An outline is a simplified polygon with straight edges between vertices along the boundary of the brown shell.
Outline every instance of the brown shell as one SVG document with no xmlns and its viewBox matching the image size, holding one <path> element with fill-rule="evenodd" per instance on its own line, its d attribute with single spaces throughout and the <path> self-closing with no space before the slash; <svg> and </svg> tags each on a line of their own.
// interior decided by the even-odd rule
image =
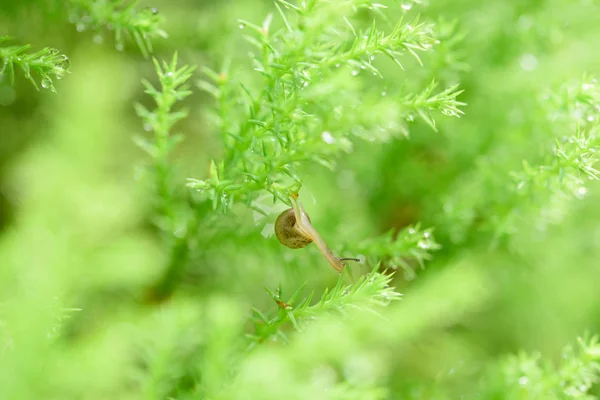
<svg viewBox="0 0 600 400">
<path fill-rule="evenodd" d="M 278 217 L 275 223 L 275 233 L 281 244 L 293 249 L 304 248 L 313 241 L 311 238 L 303 236 L 295 227 L 296 225 L 296 218 L 293 209 L 284 210 Z"/>
</svg>

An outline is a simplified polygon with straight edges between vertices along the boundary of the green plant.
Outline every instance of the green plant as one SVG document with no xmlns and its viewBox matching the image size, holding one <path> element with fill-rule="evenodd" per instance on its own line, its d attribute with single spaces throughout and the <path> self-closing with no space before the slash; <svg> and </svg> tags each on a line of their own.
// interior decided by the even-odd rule
<svg viewBox="0 0 600 400">
<path fill-rule="evenodd" d="M 62 79 L 69 71 L 69 61 L 68 57 L 62 54 L 58 50 L 51 48 L 45 48 L 36 52 L 29 52 L 31 45 L 10 45 L 6 44 L 11 40 L 8 36 L 0 36 L 0 60 L 1 64 L 0 73 L 0 77 L 6 77 L 11 84 L 14 84 L 15 74 L 15 69 L 21 69 L 26 79 L 32 83 L 35 88 L 39 90 L 37 79 L 39 79 L 42 88 L 54 91 L 53 79 Z"/>
<path fill-rule="evenodd" d="M 126 33 L 132 38 L 142 53 L 147 58 L 152 51 L 152 44 L 151 39 L 158 37 L 167 38 L 167 33 L 158 27 L 164 20 L 157 8 L 138 8 L 138 1 L 120 0 L 116 1 L 110 0 L 68 0 L 67 5 L 70 13 L 69 20 L 76 25 L 77 31 L 82 32 L 88 30 L 96 32 L 95 41 L 102 41 L 102 27 L 114 31 L 116 49 L 122 51 L 124 47 L 124 41 Z"/>
<path fill-rule="evenodd" d="M 377 28 L 375 17 L 367 27 L 354 26 L 351 20 L 361 9 L 382 12 L 380 7 L 362 1 L 304 2 L 297 6 L 284 1 L 275 3 L 284 25 L 278 29 L 272 29 L 273 15 L 269 15 L 261 26 L 240 20 L 240 27 L 249 29 L 254 34 L 245 36 L 257 52 L 252 57 L 253 69 L 263 77 L 263 83 L 254 89 L 239 81 L 226 69 L 220 72 L 204 69 L 209 81 L 201 81 L 200 86 L 215 97 L 219 109 L 215 117 L 224 149 L 223 160 L 215 164 L 208 179 L 190 181 L 189 186 L 201 191 L 219 210 L 226 211 L 237 201 L 263 213 L 255 201 L 261 191 L 268 191 L 275 200 L 289 205 L 289 195 L 302 189 L 302 179 L 297 171 L 301 164 L 318 163 L 333 169 L 341 152 L 350 152 L 356 139 L 385 142 L 400 132 L 409 133 L 403 125 L 417 114 L 435 129 L 431 112 L 436 111 L 458 117 L 462 112 L 457 108 L 465 104 L 455 100 L 460 93 L 455 86 L 435 94 L 435 81 L 417 93 L 402 90 L 387 93 L 377 57 L 387 57 L 403 68 L 401 60 L 407 52 L 421 63 L 418 53 L 431 51 L 437 43 L 433 25 L 415 20 L 398 22 L 389 34 Z M 366 72 L 375 75 L 376 81 L 363 76 Z"/>
<path fill-rule="evenodd" d="M 590 1 L 500 2 L 321 0 L 234 0 L 225 2 L 82 0 L 63 2 L 5 0 L 0 22 L 17 42 L 45 44 L 48 39 L 74 57 L 72 70 L 51 48 L 38 52 L 0 42 L 0 148 L 0 399 L 331 399 L 339 400 L 454 399 L 596 399 L 600 391 L 599 345 L 596 335 L 579 337 L 575 346 L 562 347 L 583 331 L 600 332 L 598 293 L 598 130 L 600 95 L 596 81 L 583 71 L 596 69 L 597 6 Z M 34 85 L 55 84 L 60 92 L 50 97 L 12 87 L 21 70 Z M 286 232 L 303 234 L 305 247 L 272 235 L 278 214 L 287 216 Z M 115 33 L 115 46 L 102 45 L 106 34 Z M 203 76 L 195 90 L 195 64 Z"/>
</svg>

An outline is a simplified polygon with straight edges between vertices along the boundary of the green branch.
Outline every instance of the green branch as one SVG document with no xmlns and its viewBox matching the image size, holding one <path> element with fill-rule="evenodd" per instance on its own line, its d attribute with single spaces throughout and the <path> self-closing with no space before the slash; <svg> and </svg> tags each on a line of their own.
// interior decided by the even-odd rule
<svg viewBox="0 0 600 400">
<path fill-rule="evenodd" d="M 115 1 L 107 0 L 69 0 L 71 14 L 70 19 L 75 24 L 78 31 L 91 30 L 97 31 L 102 28 L 114 31 L 116 46 L 118 50 L 123 50 L 125 36 L 129 35 L 137 45 L 142 53 L 146 58 L 152 51 L 152 39 L 158 37 L 166 38 L 168 34 L 158 27 L 164 19 L 155 8 L 137 8 L 138 1 L 119 0 Z"/>
<path fill-rule="evenodd" d="M 153 60 L 160 87 L 156 87 L 146 80 L 142 81 L 146 93 L 154 99 L 156 107 L 151 111 L 140 104 L 136 104 L 136 112 L 143 121 L 145 130 L 153 133 L 152 139 L 138 137 L 134 138 L 139 147 L 149 155 L 152 160 L 151 168 L 153 179 L 153 187 L 155 211 L 158 225 L 165 233 L 170 243 L 169 260 L 163 276 L 155 288 L 153 295 L 158 298 L 164 298 L 170 294 L 181 276 L 187 262 L 189 248 L 188 237 L 196 228 L 195 219 L 187 215 L 181 215 L 180 203 L 176 193 L 177 189 L 173 177 L 173 168 L 169 156 L 183 137 L 172 134 L 173 126 L 179 121 L 187 116 L 188 111 L 184 109 L 173 111 L 175 104 L 189 96 L 191 92 L 187 82 L 192 75 L 194 67 L 189 66 L 177 67 L 177 54 L 175 54 L 170 63 Z M 178 229 L 183 230 L 183 234 L 175 234 Z"/>
<path fill-rule="evenodd" d="M 455 85 L 434 95 L 435 81 L 418 93 L 401 92 L 386 94 L 386 82 L 377 66 L 376 55 L 381 54 L 391 58 L 400 65 L 400 57 L 407 53 L 419 59 L 418 52 L 431 51 L 436 43 L 432 25 L 415 20 L 409 23 L 400 20 L 389 34 L 378 28 L 375 21 L 365 30 L 354 28 L 352 21 L 363 7 L 374 11 L 371 2 L 355 0 L 334 2 L 310 1 L 295 4 L 285 1 L 275 3 L 284 25 L 279 29 L 272 30 L 273 14 L 268 15 L 261 25 L 241 20 L 240 27 L 248 31 L 247 39 L 254 51 L 251 56 L 253 70 L 262 76 L 262 83 L 256 90 L 238 80 L 226 68 L 221 72 L 205 69 L 206 79 L 199 86 L 215 98 L 218 110 L 213 114 L 223 145 L 223 158 L 218 163 L 218 178 L 214 173 L 205 179 L 190 179 L 189 186 L 197 190 L 219 210 L 226 211 L 237 201 L 255 209 L 261 207 L 253 202 L 264 191 L 272 194 L 274 201 L 289 204 L 289 195 L 302 189 L 302 177 L 297 170 L 303 163 L 317 163 L 332 169 L 341 153 L 352 151 L 354 140 L 385 141 L 405 131 L 403 123 L 412 120 L 415 112 L 436 130 L 432 112 L 458 117 L 463 113 L 459 108 L 465 104 L 455 99 L 461 92 Z M 380 77 L 377 82 L 369 82 L 358 74 L 364 70 Z M 377 13 L 383 13 L 384 8 L 377 7 Z"/>
<path fill-rule="evenodd" d="M 32 45 L 25 45 L 19 46 L 5 44 L 11 39 L 7 36 L 0 36 L 0 77 L 6 77 L 11 84 L 14 84 L 15 74 L 16 69 L 22 70 L 25 78 L 31 82 L 35 88 L 39 90 L 38 79 L 42 88 L 55 92 L 54 83 L 53 79 L 62 79 L 69 71 L 70 64 L 68 57 L 62 54 L 58 50 L 51 48 L 45 48 L 35 52 L 29 51 Z"/>
<path fill-rule="evenodd" d="M 301 286 L 286 302 L 282 298 L 283 294 L 281 288 L 276 292 L 266 289 L 269 295 L 277 305 L 277 315 L 270 318 L 255 308 L 253 313 L 254 333 L 248 337 L 254 344 L 277 338 L 287 341 L 287 337 L 282 329 L 285 323 L 290 322 L 299 332 L 304 325 L 317 318 L 321 318 L 332 313 L 339 314 L 345 314 L 353 310 L 360 310 L 374 312 L 379 308 L 387 306 L 391 301 L 400 299 L 401 295 L 389 286 L 393 275 L 377 272 L 378 266 L 368 274 L 359 278 L 357 282 L 350 285 L 344 285 L 344 273 L 340 276 L 336 285 L 333 289 L 325 291 L 320 300 L 315 304 L 311 304 L 314 292 L 300 301 L 300 297 L 306 285 Z"/>
</svg>

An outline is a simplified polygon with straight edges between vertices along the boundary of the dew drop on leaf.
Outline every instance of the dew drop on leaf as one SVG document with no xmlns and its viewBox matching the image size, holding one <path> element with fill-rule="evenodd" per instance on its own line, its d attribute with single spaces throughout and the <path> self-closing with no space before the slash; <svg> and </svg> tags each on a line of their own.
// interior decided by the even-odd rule
<svg viewBox="0 0 600 400">
<path fill-rule="evenodd" d="M 519 378 L 519 384 L 522 385 L 527 385 L 529 381 L 529 379 L 525 376 L 521 376 L 523 377 Z"/>
<path fill-rule="evenodd" d="M 519 62 L 522 69 L 526 71 L 530 71 L 534 70 L 537 66 L 538 65 L 538 61 L 536 57 L 532 54 L 529 53 L 522 55 Z"/>
<path fill-rule="evenodd" d="M 321 135 L 323 141 L 328 144 L 333 144 L 335 141 L 335 139 L 330 132 L 326 131 L 323 131 Z"/>
</svg>

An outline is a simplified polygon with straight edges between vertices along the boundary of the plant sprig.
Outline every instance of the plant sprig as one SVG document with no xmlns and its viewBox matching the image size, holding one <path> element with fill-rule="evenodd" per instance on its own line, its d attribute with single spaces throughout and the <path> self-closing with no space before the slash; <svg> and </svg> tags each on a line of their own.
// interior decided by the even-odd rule
<svg viewBox="0 0 600 400">
<path fill-rule="evenodd" d="M 69 71 L 70 63 L 68 57 L 57 50 L 52 48 L 46 48 L 33 52 L 30 51 L 32 45 L 7 45 L 11 38 L 7 36 L 0 36 L 0 77 L 6 77 L 11 84 L 14 84 L 15 74 L 15 69 L 21 69 L 26 79 L 30 81 L 38 91 L 40 87 L 55 92 L 54 79 L 62 79 Z"/>
<path fill-rule="evenodd" d="M 154 195 L 155 221 L 166 237 L 170 249 L 168 262 L 163 276 L 154 289 L 153 297 L 164 298 L 170 294 L 186 264 L 189 254 L 189 239 L 198 227 L 193 213 L 189 212 L 185 197 L 181 197 L 174 178 L 174 168 L 169 156 L 183 137 L 172 132 L 173 126 L 188 115 L 188 109 L 173 110 L 174 106 L 192 93 L 187 82 L 191 77 L 195 67 L 186 65 L 178 67 L 178 57 L 176 52 L 170 62 L 153 60 L 160 87 L 156 87 L 146 80 L 141 81 L 145 88 L 145 93 L 152 97 L 156 105 L 153 110 L 149 110 L 139 103 L 135 105 L 136 112 L 143 122 L 145 130 L 153 133 L 152 139 L 141 136 L 135 137 L 136 144 L 152 159 L 150 169 L 153 184 L 151 191 Z"/>
<path fill-rule="evenodd" d="M 285 323 L 290 322 L 296 330 L 302 330 L 303 326 L 316 318 L 324 317 L 332 313 L 339 314 L 344 314 L 352 310 L 359 310 L 377 312 L 378 308 L 387 306 L 391 301 L 400 299 L 401 295 L 390 286 L 393 274 L 385 274 L 378 271 L 378 265 L 368 274 L 360 277 L 354 284 L 344 285 L 344 273 L 339 277 L 336 285 L 333 289 L 325 291 L 317 303 L 311 304 L 314 295 L 314 291 L 300 301 L 300 297 L 305 288 L 303 284 L 288 300 L 284 301 L 281 287 L 275 292 L 265 289 L 277 306 L 277 314 L 273 317 L 268 317 L 257 309 L 253 310 L 254 333 L 248 336 L 253 343 L 259 343 L 271 339 L 280 338 L 287 342 L 287 338 L 282 328 Z"/>
<path fill-rule="evenodd" d="M 125 36 L 129 35 L 134 41 L 144 56 L 148 57 L 152 50 L 152 39 L 156 37 L 167 38 L 167 33 L 159 27 L 164 19 L 156 8 L 138 8 L 138 0 L 69 0 L 70 13 L 70 20 L 75 24 L 78 31 L 91 30 L 97 31 L 103 28 L 114 31 L 116 46 L 117 50 L 123 50 Z"/>
<path fill-rule="evenodd" d="M 371 238 L 367 238 L 347 246 L 355 253 L 364 255 L 371 264 L 375 264 L 380 262 L 387 268 L 397 269 L 401 268 L 406 279 L 411 279 L 415 278 L 415 267 L 419 266 L 424 269 L 424 263 L 432 258 L 432 252 L 439 250 L 441 247 L 435 240 L 433 236 L 433 229 L 422 229 L 419 223 L 415 225 L 405 228 L 398 232 L 391 230 L 380 236 Z"/>
<path fill-rule="evenodd" d="M 500 391 L 507 397 L 513 398 L 509 394 L 514 394 L 515 398 L 573 399 L 596 399 L 588 393 L 592 386 L 600 380 L 600 346 L 597 336 L 585 336 L 577 338 L 577 346 L 568 345 L 564 347 L 560 363 L 556 365 L 544 361 L 539 353 L 530 354 L 522 353 L 508 358 L 492 368 L 488 377 L 482 381 L 482 395 L 486 398 L 494 397 L 493 393 Z"/>
</svg>

